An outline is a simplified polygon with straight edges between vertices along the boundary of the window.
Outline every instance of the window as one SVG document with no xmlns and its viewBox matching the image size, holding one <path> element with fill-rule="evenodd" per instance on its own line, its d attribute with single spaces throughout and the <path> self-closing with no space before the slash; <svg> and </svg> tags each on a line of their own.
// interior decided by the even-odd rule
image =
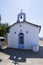
<svg viewBox="0 0 43 65">
<path fill-rule="evenodd" d="M 15 32 L 14 32 L 15 34 L 17 33 Z"/>
<path fill-rule="evenodd" d="M 24 44 L 24 34 L 23 33 L 19 33 L 19 42 L 20 44 Z"/>
<path fill-rule="evenodd" d="M 22 27 L 22 25 L 19 26 Z"/>
<path fill-rule="evenodd" d="M 24 42 L 24 37 L 22 36 L 20 36 L 20 43 L 23 44 Z"/>
<path fill-rule="evenodd" d="M 25 32 L 28 33 L 28 31 Z"/>
</svg>

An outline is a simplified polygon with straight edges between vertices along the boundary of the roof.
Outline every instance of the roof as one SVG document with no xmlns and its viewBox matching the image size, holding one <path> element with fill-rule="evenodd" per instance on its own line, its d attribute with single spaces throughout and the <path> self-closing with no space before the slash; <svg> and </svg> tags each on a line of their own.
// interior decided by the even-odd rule
<svg viewBox="0 0 43 65">
<path fill-rule="evenodd" d="M 34 26 L 39 27 L 39 33 L 41 29 L 41 27 L 42 26 L 38 25 L 28 22 L 24 22 L 30 24 Z M 23 22 L 17 22 L 13 24 L 12 23 L 11 27 L 19 23 L 25 23 Z"/>
</svg>

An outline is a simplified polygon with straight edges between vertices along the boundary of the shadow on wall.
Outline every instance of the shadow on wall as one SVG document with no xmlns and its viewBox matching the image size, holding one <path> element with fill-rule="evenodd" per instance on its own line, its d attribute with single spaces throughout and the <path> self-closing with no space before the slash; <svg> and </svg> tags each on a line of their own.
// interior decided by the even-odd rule
<svg viewBox="0 0 43 65">
<path fill-rule="evenodd" d="M 40 47 L 39 52 L 34 52 L 31 50 L 26 50 L 14 49 L 7 48 L 1 51 L 2 52 L 8 55 L 10 55 L 9 59 L 13 61 L 15 65 L 19 63 L 17 62 L 26 62 L 26 59 L 29 58 L 43 58 L 43 47 L 41 45 Z"/>
</svg>

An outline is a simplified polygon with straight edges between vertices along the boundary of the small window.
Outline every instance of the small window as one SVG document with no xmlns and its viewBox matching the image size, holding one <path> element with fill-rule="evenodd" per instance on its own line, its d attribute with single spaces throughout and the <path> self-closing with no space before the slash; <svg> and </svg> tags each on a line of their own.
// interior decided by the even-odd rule
<svg viewBox="0 0 43 65">
<path fill-rule="evenodd" d="M 15 32 L 14 32 L 15 34 L 17 33 Z"/>
<path fill-rule="evenodd" d="M 22 25 L 19 26 L 22 27 Z"/>
<path fill-rule="evenodd" d="M 28 31 L 25 32 L 28 33 Z"/>
<path fill-rule="evenodd" d="M 20 43 L 23 44 L 24 43 L 24 39 L 23 36 L 20 36 Z"/>
</svg>

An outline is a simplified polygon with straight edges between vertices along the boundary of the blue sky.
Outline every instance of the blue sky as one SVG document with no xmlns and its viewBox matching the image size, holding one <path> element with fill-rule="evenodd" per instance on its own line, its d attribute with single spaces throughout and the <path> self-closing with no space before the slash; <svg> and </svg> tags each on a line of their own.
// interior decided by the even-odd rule
<svg viewBox="0 0 43 65">
<path fill-rule="evenodd" d="M 39 35 L 39 36 L 43 36 L 43 0 L 0 0 L 0 13 L 2 18 L 1 22 L 3 23 L 7 23 L 12 24 L 16 22 L 17 20 L 17 16 L 19 12 L 20 14 L 22 8 L 23 12 L 27 13 L 26 14 L 26 20 L 32 23 L 39 25 L 41 25 L 41 31 Z"/>
</svg>

